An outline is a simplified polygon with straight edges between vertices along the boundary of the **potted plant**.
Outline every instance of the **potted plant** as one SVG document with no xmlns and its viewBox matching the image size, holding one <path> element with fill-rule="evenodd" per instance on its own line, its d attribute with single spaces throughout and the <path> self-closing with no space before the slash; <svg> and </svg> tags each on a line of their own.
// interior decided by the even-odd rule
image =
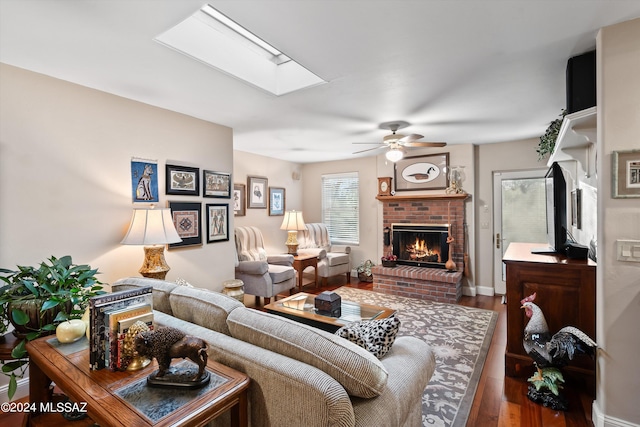
<svg viewBox="0 0 640 427">
<path fill-rule="evenodd" d="M 540 141 L 536 150 L 538 154 L 538 161 L 542 160 L 545 156 L 553 153 L 560 128 L 561 128 L 564 117 L 567 115 L 567 110 L 564 108 L 559 116 L 560 118 L 555 120 L 551 122 L 544 135 L 540 136 Z"/>
<path fill-rule="evenodd" d="M 13 332 L 21 340 L 12 352 L 13 361 L 1 362 L 3 373 L 10 377 L 8 392 L 9 400 L 13 397 L 17 387 L 17 378 L 23 378 L 28 362 L 25 346 L 26 342 L 45 335 L 53 334 L 60 323 L 72 319 L 80 319 L 84 313 L 90 297 L 103 293 L 101 283 L 95 276 L 99 272 L 87 265 L 75 265 L 69 255 L 58 258 L 53 256 L 38 266 L 17 266 L 19 270 L 0 269 L 0 279 L 4 283 L 0 290 L 0 332 L 5 333 L 10 322 L 15 328 Z"/>
<path fill-rule="evenodd" d="M 356 270 L 357 271 L 359 280 L 363 282 L 373 282 L 373 275 L 371 269 L 375 264 L 370 260 L 366 260 L 357 267 Z"/>
</svg>

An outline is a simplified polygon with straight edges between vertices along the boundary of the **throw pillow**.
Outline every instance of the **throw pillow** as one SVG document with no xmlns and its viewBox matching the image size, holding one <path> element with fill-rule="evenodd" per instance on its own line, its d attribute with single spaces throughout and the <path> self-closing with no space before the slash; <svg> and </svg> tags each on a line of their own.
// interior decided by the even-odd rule
<svg viewBox="0 0 640 427">
<path fill-rule="evenodd" d="M 365 349 L 380 359 L 390 350 L 399 330 L 401 322 L 397 316 L 393 316 L 385 319 L 357 322 L 341 327 L 335 334 L 350 341 Z"/>
</svg>

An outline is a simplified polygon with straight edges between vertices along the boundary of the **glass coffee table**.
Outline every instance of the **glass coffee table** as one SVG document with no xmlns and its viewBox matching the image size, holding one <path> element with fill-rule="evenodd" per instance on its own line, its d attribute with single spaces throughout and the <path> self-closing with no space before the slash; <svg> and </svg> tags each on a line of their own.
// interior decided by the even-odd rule
<svg viewBox="0 0 640 427">
<path fill-rule="evenodd" d="M 319 314 L 315 308 L 314 300 L 317 295 L 304 293 L 298 293 L 294 295 L 271 303 L 264 306 L 267 312 L 274 314 L 333 333 L 343 326 L 353 322 L 386 318 L 391 316 L 397 311 L 383 307 L 341 300 L 341 312 L 339 317 L 335 317 L 323 314 Z"/>
</svg>

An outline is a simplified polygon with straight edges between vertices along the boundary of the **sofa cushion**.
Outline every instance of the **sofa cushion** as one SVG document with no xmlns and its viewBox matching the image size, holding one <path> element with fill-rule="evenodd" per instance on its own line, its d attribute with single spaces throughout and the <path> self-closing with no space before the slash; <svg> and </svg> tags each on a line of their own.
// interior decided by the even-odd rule
<svg viewBox="0 0 640 427">
<path fill-rule="evenodd" d="M 237 227 L 235 230 L 235 240 L 239 261 L 265 261 L 267 258 L 267 254 L 264 248 L 264 243 L 262 235 L 258 228 L 251 226 L 245 227 Z"/>
<path fill-rule="evenodd" d="M 296 277 L 295 276 L 295 271 L 292 267 L 288 266 L 284 266 L 275 264 L 268 264 L 268 271 L 272 281 L 272 283 L 281 283 Z"/>
<path fill-rule="evenodd" d="M 238 301 L 223 294 L 209 290 L 180 286 L 175 288 L 171 294 L 170 299 L 171 308 L 174 316 L 178 318 L 224 334 L 229 335 L 229 330 L 226 321 L 228 314 L 239 307 L 244 307 L 244 305 Z"/>
<path fill-rule="evenodd" d="M 149 286 L 153 287 L 152 293 L 154 309 L 171 315 L 173 314 L 170 302 L 170 294 L 178 285 L 174 283 L 162 280 L 142 277 L 126 277 L 118 280 L 112 284 L 112 292 L 120 291 Z"/>
<path fill-rule="evenodd" d="M 391 348 L 394 342 L 400 327 L 400 319 L 395 315 L 388 318 L 376 320 L 357 322 L 344 326 L 336 331 L 336 335 L 346 339 L 365 349 L 375 356 L 379 359 L 383 357 Z"/>
<path fill-rule="evenodd" d="M 238 308 L 229 314 L 227 321 L 231 335 L 236 338 L 314 366 L 331 376 L 343 386 L 349 395 L 366 398 L 370 398 L 380 395 L 386 383 L 388 374 L 381 362 L 365 350 L 352 343 L 330 333 L 268 313 L 246 308 Z"/>
</svg>

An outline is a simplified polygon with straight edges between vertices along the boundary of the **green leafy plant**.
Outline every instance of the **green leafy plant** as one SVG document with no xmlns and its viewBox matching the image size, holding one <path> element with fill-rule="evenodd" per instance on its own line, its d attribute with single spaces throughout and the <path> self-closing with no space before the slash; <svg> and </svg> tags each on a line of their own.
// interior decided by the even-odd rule
<svg viewBox="0 0 640 427">
<path fill-rule="evenodd" d="M 69 255 L 58 258 L 53 256 L 38 266 L 17 266 L 18 270 L 0 269 L 0 280 L 5 283 L 0 289 L 0 323 L 5 327 L 0 332 L 6 332 L 9 322 L 23 334 L 15 334 L 22 339 L 12 351 L 13 360 L 2 364 L 2 372 L 10 378 L 8 394 L 10 400 L 17 390 L 17 378 L 23 378 L 28 362 L 26 347 L 26 342 L 55 332 L 57 325 L 64 321 L 82 317 L 90 297 L 104 293 L 100 281 L 96 279 L 97 270 L 87 265 L 75 265 Z M 32 319 L 27 312 L 28 306 L 35 306 L 39 313 L 36 320 L 37 324 L 31 324 Z"/>
<path fill-rule="evenodd" d="M 527 380 L 534 385 L 537 391 L 544 390 L 548 390 L 558 397 L 559 393 L 559 389 L 563 389 L 561 383 L 564 383 L 564 379 L 560 370 L 552 367 L 543 368 L 536 372 L 533 376 Z"/>
<path fill-rule="evenodd" d="M 544 135 L 540 136 L 540 141 L 536 150 L 538 154 L 538 161 L 542 160 L 546 156 L 551 154 L 554 150 L 559 131 L 562 125 L 563 120 L 567 113 L 566 109 L 563 109 L 559 116 L 560 118 L 555 120 L 551 122 Z"/>
<path fill-rule="evenodd" d="M 357 267 L 356 270 L 358 274 L 363 274 L 366 276 L 371 276 L 372 274 L 371 269 L 375 264 L 370 260 L 366 260 Z"/>
</svg>

